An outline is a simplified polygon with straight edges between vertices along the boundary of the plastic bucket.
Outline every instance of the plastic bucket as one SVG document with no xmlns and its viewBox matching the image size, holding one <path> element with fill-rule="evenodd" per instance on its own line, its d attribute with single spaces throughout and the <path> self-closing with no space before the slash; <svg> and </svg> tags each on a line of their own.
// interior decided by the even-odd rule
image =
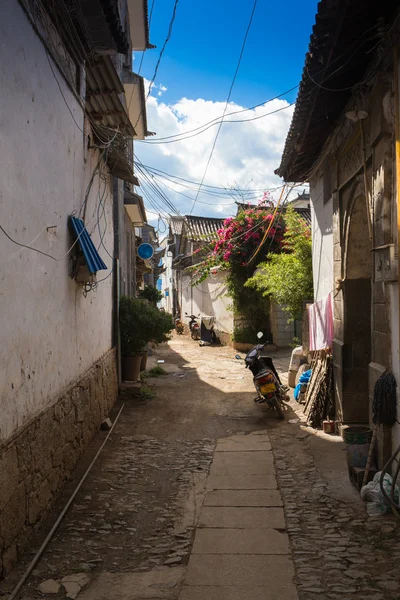
<svg viewBox="0 0 400 600">
<path fill-rule="evenodd" d="M 343 436 L 346 447 L 347 462 L 349 468 L 354 467 L 364 468 L 366 467 L 370 444 L 372 437 L 372 430 L 367 426 L 350 426 L 343 431 Z"/>
</svg>

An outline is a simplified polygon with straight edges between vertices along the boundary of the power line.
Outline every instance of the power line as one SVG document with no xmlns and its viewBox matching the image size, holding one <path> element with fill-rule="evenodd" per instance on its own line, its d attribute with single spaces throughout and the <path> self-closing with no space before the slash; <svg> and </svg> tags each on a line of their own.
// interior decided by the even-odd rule
<svg viewBox="0 0 400 600">
<path fill-rule="evenodd" d="M 173 26 L 175 21 L 178 3 L 179 3 L 179 0 L 175 0 L 174 6 L 168 29 L 168 32 L 162 48 L 160 52 L 159 57 L 156 64 L 152 79 L 150 80 L 148 92 L 146 98 L 145 102 L 146 104 L 150 95 L 152 87 L 156 78 L 161 61 L 165 50 L 167 45 L 171 38 L 172 34 Z M 143 112 L 143 107 L 142 107 L 135 124 L 134 129 L 136 127 L 140 119 Z M 133 89 L 129 103 L 128 110 L 129 110 L 133 95 Z"/>
<path fill-rule="evenodd" d="M 198 182 L 184 178 L 150 166 L 139 163 L 147 170 L 151 172 L 160 173 L 163 175 L 182 181 L 193 184 L 197 187 L 200 183 Z M 202 187 L 218 190 L 224 191 L 228 194 L 231 191 L 225 186 L 216 186 L 204 183 Z M 241 192 L 261 192 L 265 191 L 265 188 L 236 188 L 236 191 Z M 270 191 L 274 189 L 279 189 L 284 186 L 280 185 L 275 188 L 271 188 Z"/>
<path fill-rule="evenodd" d="M 161 180 L 161 185 L 163 185 L 172 191 L 185 197 L 192 201 L 193 201 L 194 198 L 178 190 L 175 190 L 173 187 L 162 181 Z M 207 205 L 215 206 L 215 201 L 214 203 L 202 201 L 199 200 L 196 202 L 201 203 Z M 226 204 L 220 204 L 223 206 L 231 206 L 236 203 L 234 202 L 236 201 L 232 201 Z"/>
<path fill-rule="evenodd" d="M 161 201 L 165 203 L 170 210 L 178 215 L 180 214 L 178 210 L 169 199 L 163 191 L 159 186 L 157 182 L 153 179 L 152 175 L 148 173 L 142 163 L 137 159 L 136 165 L 138 170 L 142 175 L 150 187 L 161 199 Z"/>
<path fill-rule="evenodd" d="M 174 189 L 172 186 L 168 185 L 165 181 L 161 180 L 160 184 L 165 186 L 172 191 L 185 197 L 193 201 L 194 197 L 190 196 L 179 190 Z M 260 198 L 260 193 L 254 195 L 250 195 L 241 203 L 246 204 L 246 202 L 254 201 Z M 201 193 L 209 194 L 217 198 L 228 198 L 228 196 L 221 194 L 204 191 Z M 237 203 L 237 200 L 232 199 L 230 202 L 224 203 L 220 202 L 219 205 L 226 207 L 232 206 Z M 215 206 L 216 202 L 210 202 L 202 201 L 198 199 L 197 202 L 198 203 L 211 206 Z M 265 188 L 262 193 L 267 192 L 275 191 L 285 186 L 283 185 L 278 187 L 269 189 Z M 173 181 L 167 178 L 168 180 L 173 182 L 171 183 L 177 183 Z M 194 188 L 187 188 L 190 190 L 194 190 Z M 178 183 L 177 185 L 183 185 Z M 156 175 L 155 175 L 157 177 L 161 177 Z"/>
<path fill-rule="evenodd" d="M 155 138 L 145 143 L 154 143 L 172 139 L 178 137 L 196 132 L 205 127 L 209 125 L 212 126 L 218 123 L 222 117 L 221 115 L 193 129 L 173 135 L 159 138 Z M 298 88 L 299 84 L 286 91 L 274 97 L 264 101 L 251 107 L 242 109 L 225 114 L 225 118 L 226 117 L 254 110 L 284 96 Z M 245 122 L 249 120 L 255 120 L 253 119 L 244 119 L 240 120 L 225 121 L 228 122 Z M 256 118 L 261 118 L 268 115 L 263 115 Z M 274 114 L 272 113 L 266 113 L 269 114 Z"/>
<path fill-rule="evenodd" d="M 157 183 L 153 181 L 149 174 L 145 171 L 138 167 L 139 172 L 140 172 L 150 188 L 160 199 L 162 203 L 163 203 L 167 206 L 168 210 L 171 210 L 178 215 L 179 212 L 166 195 L 159 187 Z"/>
<path fill-rule="evenodd" d="M 295 102 L 284 106 L 264 114 L 255 116 L 248 119 L 232 120 L 221 120 L 211 124 L 196 133 L 182 137 L 178 139 L 169 140 L 165 141 L 147 140 L 136 140 L 143 143 L 150 144 L 167 144 L 179 142 L 195 137 L 203 133 L 215 125 L 220 125 L 218 132 L 218 136 L 223 122 L 224 124 L 241 123 L 245 123 L 255 121 L 280 112 L 288 109 L 295 105 Z"/>
<path fill-rule="evenodd" d="M 259 0 L 254 0 L 253 6 L 248 24 L 243 41 L 237 65 L 232 81 L 229 91 L 221 121 L 218 128 L 214 141 L 206 166 L 201 182 L 198 189 L 191 209 L 190 214 L 192 213 L 200 192 L 206 176 L 216 145 L 222 125 L 223 119 L 225 115 L 239 69 L 247 40 L 247 39 L 251 26 L 258 1 Z"/>
<path fill-rule="evenodd" d="M 149 24 L 148 22 L 149 27 L 149 31 L 151 25 L 153 13 L 155 2 L 155 0 L 153 0 L 152 3 L 150 11 L 149 20 Z M 139 67 L 137 74 L 140 75 L 141 70 L 145 54 L 145 50 L 144 52 L 143 50 Z M 129 104 L 129 108 L 130 106 L 130 105 L 132 97 L 131 98 Z"/>
<path fill-rule="evenodd" d="M 218 123 L 222 116 L 220 116 L 193 129 L 170 136 L 143 141 L 141 139 L 142 143 L 154 144 L 163 142 L 166 143 L 172 143 L 172 141 L 178 141 L 192 137 L 190 134 L 197 132 L 202 133 L 214 125 Z M 375 25 L 368 29 L 349 45 L 349 47 L 328 65 L 331 66 L 339 60 L 361 40 L 362 40 L 350 57 L 346 60 L 344 64 L 339 67 L 323 80 L 326 81 L 343 68 L 360 49 L 364 45 L 372 38 L 365 38 L 365 35 L 375 29 L 378 25 Z M 227 116 L 249 111 L 257 108 L 284 96 L 298 88 L 300 83 L 286 91 L 270 99 L 248 108 L 241 109 L 224 115 Z M 266 113 L 250 119 L 236 120 L 225 121 L 225 122 L 238 123 L 259 119 L 274 113 L 274 111 L 271 113 Z M 278 110 L 285 110 L 295 104 L 295 101 L 287 106 Z M 319 83 L 315 81 L 309 76 L 310 80 L 317 86 L 322 87 Z M 316 75 L 321 73 L 327 69 L 324 66 Z M 335 92 L 340 90 L 331 90 Z"/>
</svg>

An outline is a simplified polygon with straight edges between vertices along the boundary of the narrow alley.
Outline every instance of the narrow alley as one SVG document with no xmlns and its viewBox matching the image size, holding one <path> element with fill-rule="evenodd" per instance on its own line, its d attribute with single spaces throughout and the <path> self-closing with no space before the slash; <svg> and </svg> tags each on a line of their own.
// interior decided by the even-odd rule
<svg viewBox="0 0 400 600">
<path fill-rule="evenodd" d="M 191 600 L 278 600 L 346 599 L 393 600 L 399 597 L 397 571 L 400 554 L 400 529 L 392 517 L 370 518 L 346 476 L 346 465 L 341 438 L 309 430 L 302 424 L 300 410 L 288 406 L 285 422 L 279 421 L 274 414 L 253 403 L 252 377 L 230 347 L 200 347 L 187 337 L 174 337 L 170 344 L 159 347 L 149 361 L 151 366 L 160 361 L 167 374 L 147 380 L 147 395 L 131 399 L 127 394 L 115 408 L 112 418 L 126 402 L 115 429 L 67 515 L 19 595 L 21 599 L 78 597 L 82 600 L 142 600 L 146 599 Z M 8 598 L 106 434 L 100 432 L 37 538 L 19 565 L 2 584 L 1 593 Z M 273 358 L 280 373 L 287 373 L 289 352 L 278 353 Z"/>
</svg>

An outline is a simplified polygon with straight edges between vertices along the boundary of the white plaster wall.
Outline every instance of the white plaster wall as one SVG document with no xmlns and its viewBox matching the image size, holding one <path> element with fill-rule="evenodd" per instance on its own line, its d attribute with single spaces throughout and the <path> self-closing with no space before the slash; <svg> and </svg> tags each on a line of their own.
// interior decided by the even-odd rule
<svg viewBox="0 0 400 600">
<path fill-rule="evenodd" d="M 86 151 L 87 139 L 78 128 L 67 109 L 49 65 L 43 46 L 16 0 L 3 0 L 0 4 L 0 95 L 1 117 L 0 154 L 0 221 L 5 230 L 19 242 L 33 246 L 60 259 L 55 261 L 30 250 L 17 247 L 0 231 L 0 312 L 2 319 L 0 354 L 0 371 L 2 379 L 0 389 L 0 440 L 6 439 L 19 427 L 53 402 L 59 393 L 78 378 L 100 357 L 112 347 L 112 276 L 100 283 L 97 291 L 84 298 L 80 287 L 68 276 L 69 258 L 62 258 L 72 243 L 67 227 L 68 214 L 81 207 L 90 177 L 98 160 L 98 151 Z M 94 242 L 98 247 L 97 211 L 99 195 L 106 189 L 105 216 L 108 225 L 103 244 L 113 253 L 112 199 L 110 186 L 96 177 L 88 200 L 87 217 L 89 231 L 93 231 Z M 54 68 L 66 100 L 79 126 L 83 128 L 83 110 L 67 86 L 58 70 Z M 111 260 L 102 247 L 100 253 L 107 265 L 111 267 Z M 99 272 L 99 279 L 109 274 L 110 270 Z M 104 232 L 105 222 L 103 217 L 99 225 Z M 57 228 L 47 231 L 51 225 Z"/>
<path fill-rule="evenodd" d="M 313 266 L 314 296 L 314 300 L 317 301 L 329 294 L 333 288 L 334 277 L 333 264 L 333 236 L 332 231 L 333 203 L 332 198 L 324 204 L 323 181 L 322 176 L 316 178 L 310 185 L 312 224 Z"/>
<path fill-rule="evenodd" d="M 173 275 L 172 270 L 172 254 L 169 252 L 167 250 L 163 258 L 163 266 L 167 269 L 161 275 L 161 283 L 162 287 L 161 290 L 164 296 L 160 302 L 159 306 L 164 308 L 166 312 L 173 313 L 173 283 L 172 279 Z M 166 244 L 162 243 L 160 247 L 165 247 Z M 165 296 L 166 291 L 168 291 L 168 296 Z"/>
<path fill-rule="evenodd" d="M 203 282 L 194 287 L 190 286 L 190 277 L 182 277 L 182 315 L 184 316 L 186 311 L 189 314 L 213 316 L 216 317 L 215 328 L 230 335 L 233 331 L 233 316 L 229 308 L 231 300 L 226 294 L 227 292 L 224 273 L 220 272 L 214 276 L 211 275 Z"/>
</svg>

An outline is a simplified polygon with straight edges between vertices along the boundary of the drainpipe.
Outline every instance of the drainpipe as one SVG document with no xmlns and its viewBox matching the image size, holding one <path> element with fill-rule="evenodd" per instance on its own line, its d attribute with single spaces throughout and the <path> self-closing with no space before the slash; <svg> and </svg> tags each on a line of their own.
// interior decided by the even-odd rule
<svg viewBox="0 0 400 600">
<path fill-rule="evenodd" d="M 117 354 L 116 358 L 117 364 L 118 381 L 121 382 L 120 342 L 119 321 L 120 280 L 120 215 L 119 192 L 118 178 L 114 178 L 113 185 L 113 215 L 114 237 L 114 263 L 113 286 L 113 332 L 112 336 L 113 340 L 113 344 L 116 348 Z"/>
<path fill-rule="evenodd" d="M 393 54 L 394 89 L 395 109 L 395 146 L 396 168 L 396 182 L 397 204 L 397 250 L 398 272 L 398 310 L 399 346 L 400 344 L 400 136 L 399 91 L 399 75 L 398 71 L 399 67 L 398 56 L 398 49 L 394 47 Z"/>
</svg>

